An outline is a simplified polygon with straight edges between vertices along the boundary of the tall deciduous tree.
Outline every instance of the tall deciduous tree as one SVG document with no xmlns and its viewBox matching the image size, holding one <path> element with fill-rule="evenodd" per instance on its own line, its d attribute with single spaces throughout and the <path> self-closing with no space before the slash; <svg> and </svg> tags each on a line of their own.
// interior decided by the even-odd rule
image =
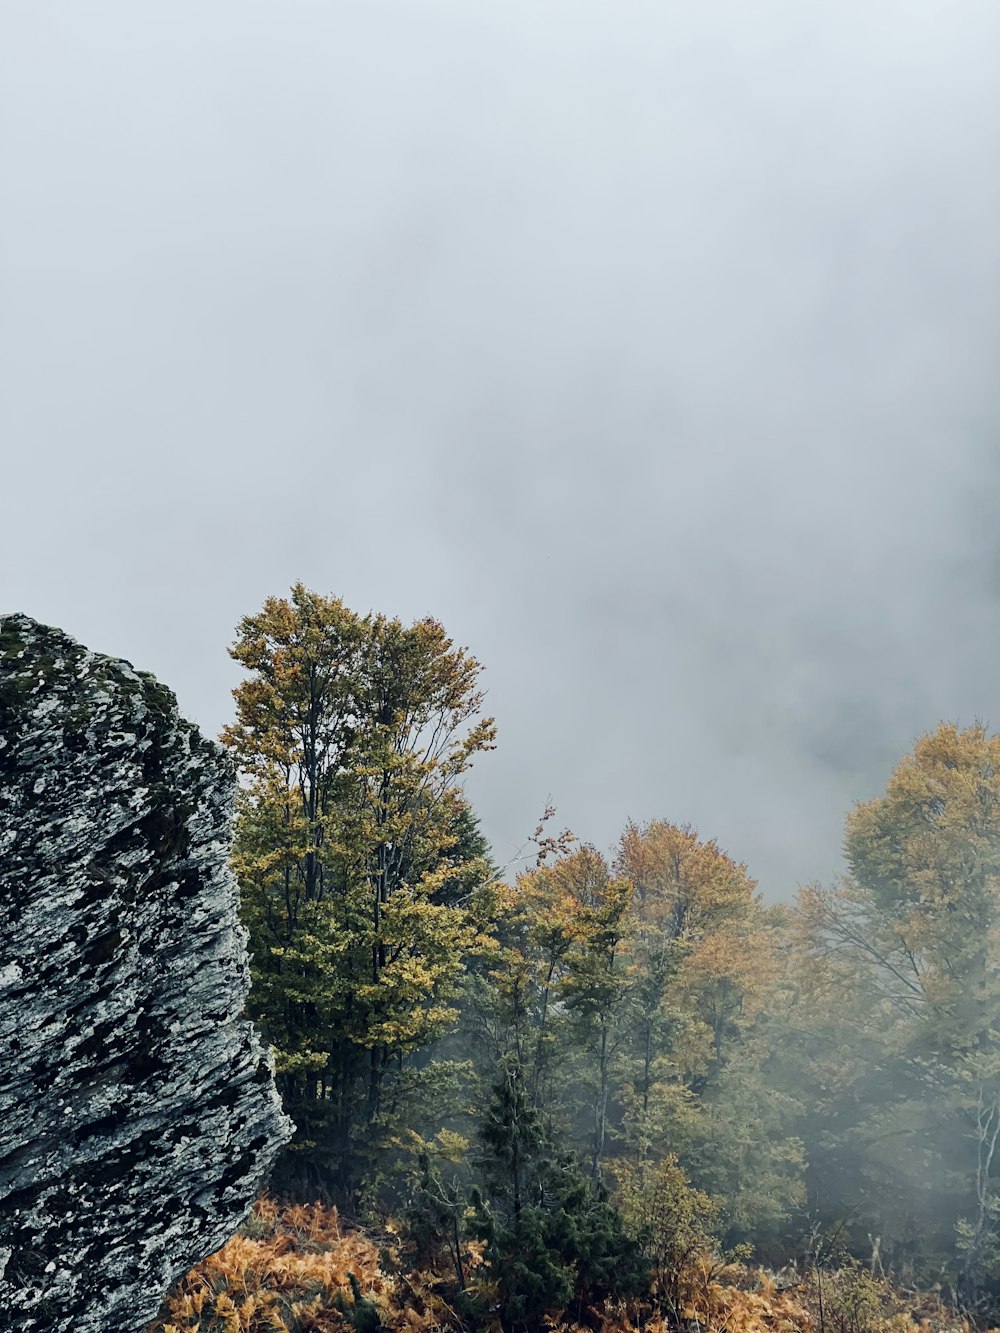
<svg viewBox="0 0 1000 1333">
<path fill-rule="evenodd" d="M 804 1008 L 821 1040 L 810 1041 L 815 1123 L 811 1131 L 814 1184 L 836 1201 L 836 1177 L 852 1164 L 855 1198 L 839 1204 L 882 1240 L 882 1254 L 897 1264 L 943 1265 L 972 1297 L 997 1264 L 1000 1113 L 1000 739 L 979 725 L 963 730 L 946 724 L 922 739 L 894 771 L 884 795 L 857 807 L 848 820 L 845 846 L 851 875 L 838 890 L 805 892 L 799 906 L 799 922 L 821 1004 Z M 839 993 L 845 1023 L 831 1026 L 827 997 Z M 851 1114 L 835 1117 L 843 1099 Z M 956 1230 L 962 1257 L 956 1257 Z"/>
<path fill-rule="evenodd" d="M 617 869 L 633 883 L 635 924 L 632 948 L 632 1024 L 628 1081 L 622 1095 L 630 1157 L 641 1164 L 674 1152 L 693 1181 L 720 1201 L 720 1220 L 733 1240 L 772 1232 L 800 1197 L 801 1147 L 789 1132 L 787 1103 L 769 1085 L 765 1069 L 767 1041 L 762 1028 L 775 1004 L 778 970 L 776 921 L 762 903 L 746 867 L 688 827 L 654 820 L 645 826 L 628 825 L 620 842 Z"/>
<path fill-rule="evenodd" d="M 617 864 L 634 885 L 637 1017 L 634 1039 L 634 1094 L 630 1116 L 632 1137 L 641 1142 L 649 1136 L 643 1124 L 650 1113 L 654 1085 L 680 1081 L 699 1093 L 724 1064 L 731 1044 L 751 1010 L 765 960 L 759 952 L 756 959 L 746 947 L 748 937 L 758 925 L 756 885 L 744 866 L 733 861 L 712 841 L 701 841 L 692 829 L 654 820 L 642 828 L 630 823 L 621 839 Z"/>
<path fill-rule="evenodd" d="M 629 880 L 612 874 L 604 858 L 591 847 L 584 847 L 547 872 L 556 878 L 562 896 L 569 908 L 569 946 L 565 956 L 559 995 L 572 1022 L 573 1043 L 584 1053 L 582 1082 L 590 1094 L 590 1178 L 595 1185 L 600 1182 L 605 1154 L 613 1065 L 628 1036 L 633 977 L 629 952 L 634 930 L 632 907 L 633 887 Z"/>
<path fill-rule="evenodd" d="M 489 874 L 459 783 L 474 755 L 493 746 L 494 723 L 481 717 L 480 665 L 466 651 L 455 647 L 439 623 L 429 618 L 408 626 L 383 616 L 354 614 L 339 600 L 319 596 L 297 584 L 288 599 L 268 598 L 261 612 L 242 621 L 231 654 L 250 674 L 235 690 L 237 719 L 223 734 L 244 775 L 234 853 L 254 955 L 251 1007 L 273 1045 L 282 1096 L 300 1128 L 297 1144 L 301 1164 L 344 1195 L 357 1191 L 360 1172 L 370 1173 L 383 1127 L 400 1111 L 409 1059 L 453 1025 L 464 962 L 477 943 L 476 925 L 463 903 L 474 883 Z"/>
</svg>

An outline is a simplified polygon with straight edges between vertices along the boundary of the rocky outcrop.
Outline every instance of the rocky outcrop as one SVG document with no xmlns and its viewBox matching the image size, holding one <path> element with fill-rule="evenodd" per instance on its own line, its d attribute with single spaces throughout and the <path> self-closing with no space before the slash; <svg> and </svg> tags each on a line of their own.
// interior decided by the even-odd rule
<svg viewBox="0 0 1000 1333">
<path fill-rule="evenodd" d="M 172 692 L 126 662 L 96 655 L 56 630 L 15 614 L 0 618 L 0 1329 L 114 1333 L 144 1329 L 172 1281 L 234 1233 L 288 1134 L 268 1065 L 250 1024 L 241 1016 L 248 985 L 246 936 L 237 919 L 237 889 L 227 863 L 234 780 L 225 753 L 179 717 Z"/>
</svg>

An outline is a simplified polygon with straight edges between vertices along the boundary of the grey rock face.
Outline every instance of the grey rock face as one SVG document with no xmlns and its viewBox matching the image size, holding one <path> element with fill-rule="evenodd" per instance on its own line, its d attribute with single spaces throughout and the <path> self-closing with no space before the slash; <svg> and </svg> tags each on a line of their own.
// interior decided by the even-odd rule
<svg viewBox="0 0 1000 1333">
<path fill-rule="evenodd" d="M 224 752 L 179 717 L 171 692 L 127 663 L 91 653 L 62 633 L 17 615 L 0 618 L 0 1329 L 108 1333 L 142 1330 L 156 1315 L 161 1296 L 176 1277 L 224 1243 L 240 1223 L 289 1132 L 264 1054 L 242 1010 L 248 986 L 246 935 L 237 920 L 237 889 L 227 863 L 233 778 Z"/>
</svg>

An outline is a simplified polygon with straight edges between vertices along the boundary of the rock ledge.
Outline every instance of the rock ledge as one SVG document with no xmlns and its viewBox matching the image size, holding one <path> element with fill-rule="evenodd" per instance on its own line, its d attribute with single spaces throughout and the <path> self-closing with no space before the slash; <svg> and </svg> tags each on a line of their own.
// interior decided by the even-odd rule
<svg viewBox="0 0 1000 1333">
<path fill-rule="evenodd" d="M 172 1280 L 224 1243 L 240 1223 L 289 1133 L 266 1057 L 242 1011 L 249 983 L 245 932 L 239 924 L 237 887 L 227 863 L 234 779 L 225 753 L 179 717 L 172 692 L 125 662 L 93 654 L 62 633 L 18 614 L 0 617 L 0 1330 L 129 1333 L 146 1328 Z"/>
</svg>

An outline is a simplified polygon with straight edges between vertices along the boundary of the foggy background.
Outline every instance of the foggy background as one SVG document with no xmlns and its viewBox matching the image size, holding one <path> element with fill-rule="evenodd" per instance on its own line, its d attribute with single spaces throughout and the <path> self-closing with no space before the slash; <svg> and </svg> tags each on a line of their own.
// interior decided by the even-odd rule
<svg viewBox="0 0 1000 1333">
<path fill-rule="evenodd" d="M 0 610 L 22 610 L 158 674 L 207 732 L 228 721 L 236 669 L 225 653 L 239 618 L 298 579 L 359 609 L 437 618 L 481 659 L 501 741 L 468 782 L 499 860 L 512 856 L 551 794 L 561 823 L 605 848 L 628 817 L 689 821 L 749 866 L 770 899 L 838 871 L 844 813 L 881 789 L 895 760 L 940 719 L 996 722 L 1000 625 L 996 504 L 1000 474 L 1000 7 L 995 0 L 731 0 L 314 0 L 54 4 L 0 2 Z"/>
</svg>

